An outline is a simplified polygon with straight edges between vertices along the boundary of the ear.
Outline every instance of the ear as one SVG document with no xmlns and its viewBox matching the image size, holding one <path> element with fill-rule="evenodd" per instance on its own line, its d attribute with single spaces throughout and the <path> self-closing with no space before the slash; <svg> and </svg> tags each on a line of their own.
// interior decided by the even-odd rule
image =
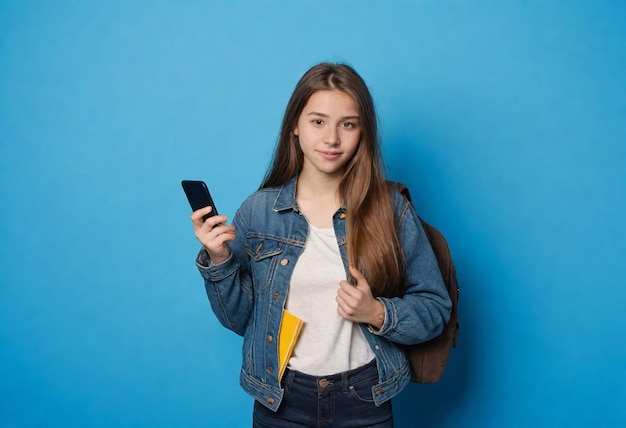
<svg viewBox="0 0 626 428">
<path fill-rule="evenodd" d="M 299 134 L 298 127 L 296 126 L 292 132 L 292 133 L 294 136 L 298 136 Z"/>
</svg>

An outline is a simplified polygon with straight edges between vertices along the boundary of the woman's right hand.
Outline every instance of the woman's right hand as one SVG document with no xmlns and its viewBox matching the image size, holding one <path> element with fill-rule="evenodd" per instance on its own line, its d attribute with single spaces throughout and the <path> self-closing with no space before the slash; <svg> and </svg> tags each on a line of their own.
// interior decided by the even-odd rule
<svg viewBox="0 0 626 428">
<path fill-rule="evenodd" d="M 211 212 L 212 206 L 207 206 L 192 213 L 191 217 L 196 237 L 205 248 L 210 258 L 212 264 L 219 264 L 227 260 L 230 256 L 230 250 L 226 244 L 227 241 L 231 241 L 235 239 L 235 226 L 226 225 L 227 217 L 222 215 L 217 215 L 210 217 L 204 222 L 202 217 Z"/>
</svg>

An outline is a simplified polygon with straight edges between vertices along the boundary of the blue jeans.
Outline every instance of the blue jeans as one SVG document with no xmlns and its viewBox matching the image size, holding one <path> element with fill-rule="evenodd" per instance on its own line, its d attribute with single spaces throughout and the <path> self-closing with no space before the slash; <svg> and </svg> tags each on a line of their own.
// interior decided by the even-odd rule
<svg viewBox="0 0 626 428">
<path fill-rule="evenodd" d="M 257 402 L 254 403 L 253 428 L 335 427 L 374 428 L 393 428 L 391 401 L 387 401 L 379 407 L 375 406 L 372 396 L 372 386 L 378 383 L 378 374 L 375 359 L 371 363 L 350 371 L 322 377 L 313 376 L 286 369 L 282 382 L 285 392 L 282 402 L 276 413 Z"/>
</svg>

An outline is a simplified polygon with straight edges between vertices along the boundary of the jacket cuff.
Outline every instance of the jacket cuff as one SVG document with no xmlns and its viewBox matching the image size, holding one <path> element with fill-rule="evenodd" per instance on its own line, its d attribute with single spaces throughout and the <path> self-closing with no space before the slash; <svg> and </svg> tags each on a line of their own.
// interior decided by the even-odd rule
<svg viewBox="0 0 626 428">
<path fill-rule="evenodd" d="M 213 264 L 205 248 L 202 248 L 199 252 L 196 258 L 195 263 L 201 274 L 205 279 L 210 279 L 215 280 L 217 276 L 221 276 L 218 274 L 228 267 L 232 262 L 233 258 L 232 252 L 230 255 L 225 261 L 218 264 Z"/>
<path fill-rule="evenodd" d="M 395 312 L 395 307 L 392 301 L 388 299 L 381 297 L 375 298 L 382 303 L 384 310 L 385 315 L 384 319 L 383 324 L 379 330 L 375 328 L 368 324 L 368 331 L 373 334 L 379 336 L 386 337 L 393 328 L 397 323 L 397 318 Z"/>
</svg>

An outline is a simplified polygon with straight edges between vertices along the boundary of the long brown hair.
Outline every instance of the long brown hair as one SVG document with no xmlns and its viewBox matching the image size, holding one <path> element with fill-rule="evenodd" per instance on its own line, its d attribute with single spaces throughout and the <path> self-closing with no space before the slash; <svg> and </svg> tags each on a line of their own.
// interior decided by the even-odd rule
<svg viewBox="0 0 626 428">
<path fill-rule="evenodd" d="M 377 120 L 373 100 L 365 82 L 352 67 L 345 64 L 321 63 L 308 70 L 299 81 L 287 105 L 282 124 L 280 136 L 275 151 L 272 164 L 266 175 L 261 188 L 283 185 L 302 170 L 304 155 L 293 134 L 301 113 L 312 94 L 320 90 L 339 90 L 351 95 L 356 105 L 360 116 L 361 139 L 355 154 L 347 163 L 338 190 L 347 214 L 347 251 L 349 263 L 359 267 L 365 275 L 375 296 L 398 296 L 402 294 L 405 263 L 397 232 L 392 200 L 384 175 L 384 170 L 378 137 Z"/>
</svg>

